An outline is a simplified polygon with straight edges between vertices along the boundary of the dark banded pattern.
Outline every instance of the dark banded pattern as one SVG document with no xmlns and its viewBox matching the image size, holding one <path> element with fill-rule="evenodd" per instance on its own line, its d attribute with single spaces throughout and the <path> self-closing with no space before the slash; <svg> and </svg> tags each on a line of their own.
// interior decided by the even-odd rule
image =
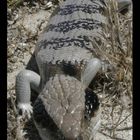
<svg viewBox="0 0 140 140">
<path fill-rule="evenodd" d="M 75 12 L 80 11 L 91 14 L 94 13 L 99 13 L 99 11 L 103 10 L 101 11 L 105 10 L 103 8 L 96 5 L 90 5 L 84 4 L 82 5 L 67 5 L 63 8 L 60 8 L 58 12 L 58 15 L 66 15 L 71 14 Z"/>
<path fill-rule="evenodd" d="M 82 74 L 89 61 L 93 58 L 97 56 L 96 53 L 94 43 L 93 41 L 99 40 L 101 42 L 102 37 L 103 26 L 107 23 L 104 15 L 105 5 L 101 0 L 66 0 L 56 11 L 56 13 L 54 12 L 49 21 L 48 26 L 44 32 L 40 37 L 38 42 L 38 46 L 35 53 L 37 62 L 40 72 L 42 82 L 41 84 L 43 91 L 40 95 L 40 99 L 35 103 L 34 118 L 39 127 L 41 124 L 43 129 L 44 127 L 53 137 L 53 131 L 55 139 L 59 139 L 60 137 L 56 135 L 60 130 L 60 134 L 64 134 L 64 139 L 79 140 L 87 140 L 91 139 L 96 120 L 92 119 L 94 116 L 94 111 L 98 110 L 99 105 L 98 98 L 89 91 L 88 90 L 85 96 L 85 85 L 81 81 Z M 93 123 L 85 124 L 90 121 Z M 44 123 L 44 121 L 49 122 L 51 123 Z M 38 126 L 38 130 L 43 131 L 39 128 Z M 46 107 L 44 109 L 42 105 Z M 41 111 L 40 107 L 43 108 Z M 41 117 L 41 112 L 43 114 Z M 63 140 L 63 137 L 60 139 Z M 41 120 L 43 123 L 42 125 Z"/>
<path fill-rule="evenodd" d="M 80 19 L 78 20 L 73 20 L 69 21 L 61 22 L 60 23 L 56 25 L 50 24 L 48 27 L 48 31 L 62 32 L 65 33 L 75 29 L 79 29 L 80 31 L 81 27 L 83 29 L 89 30 L 98 29 L 99 26 L 100 28 L 102 23 L 96 20 L 92 19 Z"/>
<path fill-rule="evenodd" d="M 53 49 L 57 50 L 59 48 L 72 46 L 84 48 L 88 47 L 90 41 L 87 36 L 78 36 L 75 38 L 68 38 L 70 37 L 64 38 L 56 38 L 49 41 L 44 41 L 40 42 L 40 46 L 43 46 L 45 50 L 46 46 L 47 47 L 51 49 Z"/>
<path fill-rule="evenodd" d="M 75 54 L 79 53 L 79 51 L 80 50 L 76 48 L 86 49 L 82 50 L 84 57 L 83 55 L 84 60 L 87 52 L 88 52 L 88 58 L 87 59 L 91 58 L 95 48 L 92 43 L 96 38 L 100 40 L 101 36 L 103 30 L 102 29 L 107 22 L 106 18 L 104 15 L 105 7 L 105 3 L 99 0 L 66 0 L 53 14 L 53 15 L 50 20 L 47 27 L 42 35 L 39 39 L 37 51 L 35 52 L 39 53 L 40 61 L 47 61 L 44 63 L 49 63 L 53 62 L 54 65 L 58 59 L 66 61 L 70 61 L 69 58 L 76 60 L 81 61 L 82 57 Z M 69 53 L 73 53 L 73 55 L 69 54 L 66 55 L 70 55 L 68 57 L 64 55 L 59 54 L 60 51 L 63 54 Z M 69 51 L 67 53 L 66 51 L 69 47 Z M 74 58 L 70 57 L 74 55 Z M 76 49 L 78 52 L 75 52 Z M 40 63 L 42 62 L 37 62 Z"/>
</svg>

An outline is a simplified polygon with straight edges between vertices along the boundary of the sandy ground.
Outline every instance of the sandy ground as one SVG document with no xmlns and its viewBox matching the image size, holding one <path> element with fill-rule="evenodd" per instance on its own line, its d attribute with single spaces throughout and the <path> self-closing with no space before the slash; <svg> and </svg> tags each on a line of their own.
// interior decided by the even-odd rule
<svg viewBox="0 0 140 140">
<path fill-rule="evenodd" d="M 8 11 L 8 61 L 8 71 L 7 84 L 8 82 L 7 103 L 8 107 L 7 110 L 7 114 L 8 120 L 7 118 L 8 125 L 7 132 L 8 140 L 13 140 L 18 139 L 16 134 L 17 130 L 17 124 L 16 116 L 15 99 L 16 101 L 15 92 L 15 78 L 19 71 L 25 68 L 31 56 L 36 45 L 36 42 L 38 37 L 40 33 L 47 24 L 47 22 L 54 8 L 50 9 L 46 9 L 45 5 L 38 5 L 40 4 L 36 2 L 35 1 L 33 5 L 29 5 L 28 3 L 24 2 L 24 4 L 20 7 L 13 11 L 12 12 L 9 8 Z M 100 90 L 98 93 L 103 98 L 102 107 L 101 125 L 100 129 L 97 134 L 95 139 L 98 140 L 114 140 L 112 139 L 121 140 L 132 140 L 132 114 L 131 109 L 124 109 L 124 107 L 118 104 L 112 104 L 110 107 L 109 100 L 111 101 L 116 97 L 114 96 L 107 98 L 107 94 L 103 94 Z M 21 128 L 23 128 L 26 133 L 25 137 L 19 138 L 19 139 L 40 140 L 40 138 L 36 129 L 34 126 L 32 119 L 31 120 L 27 120 L 23 122 Z"/>
</svg>

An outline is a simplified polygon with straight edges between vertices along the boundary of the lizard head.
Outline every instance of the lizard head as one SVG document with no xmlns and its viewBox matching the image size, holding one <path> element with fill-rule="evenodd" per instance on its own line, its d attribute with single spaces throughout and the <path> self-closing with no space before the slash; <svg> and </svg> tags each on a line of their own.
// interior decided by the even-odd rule
<svg viewBox="0 0 140 140">
<path fill-rule="evenodd" d="M 99 101 L 97 96 L 96 94 L 91 91 L 93 90 L 87 89 L 85 91 L 85 86 L 80 81 L 75 78 L 70 76 L 60 75 L 56 75 L 52 78 L 50 78 L 46 85 L 44 89 L 38 98 L 42 103 L 42 108 L 44 108 L 44 112 L 46 112 L 46 117 L 45 115 L 42 119 L 38 118 L 43 116 L 40 115 L 39 117 L 38 113 L 42 109 L 38 109 L 38 104 L 40 104 L 36 102 L 34 108 L 34 118 L 35 122 L 39 125 L 37 128 L 40 129 L 40 127 L 39 126 L 42 126 L 42 128 L 46 128 L 48 130 L 53 126 L 55 127 L 52 127 L 57 129 L 53 130 L 51 130 L 55 133 L 59 132 L 60 133 L 66 138 L 64 139 L 73 140 L 84 140 L 89 139 L 90 135 L 89 132 L 91 128 L 90 129 L 91 125 L 93 127 L 94 126 L 90 124 L 95 116 L 94 112 L 98 109 L 99 105 Z M 43 120 L 46 119 L 46 126 L 45 124 Z M 51 118 L 48 123 L 48 118 Z M 41 121 L 43 121 L 43 124 L 41 125 Z M 62 135 L 60 139 L 62 140 Z M 58 137 L 55 139 L 59 139 Z M 50 128 L 48 127 L 51 126 Z"/>
</svg>

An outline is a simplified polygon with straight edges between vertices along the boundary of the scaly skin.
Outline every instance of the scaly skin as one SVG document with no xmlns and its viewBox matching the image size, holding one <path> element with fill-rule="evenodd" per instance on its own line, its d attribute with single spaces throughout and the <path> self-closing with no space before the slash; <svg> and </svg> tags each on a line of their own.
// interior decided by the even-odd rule
<svg viewBox="0 0 140 140">
<path fill-rule="evenodd" d="M 106 7 L 105 0 L 68 0 L 58 7 L 51 17 L 47 27 L 40 37 L 38 41 L 37 46 L 35 50 L 35 64 L 37 64 L 36 68 L 39 69 L 39 75 L 31 70 L 24 70 L 19 73 L 16 79 L 16 91 L 17 97 L 18 109 L 22 111 L 24 117 L 31 118 L 32 108 L 30 104 L 31 88 L 40 93 L 34 105 L 33 114 L 35 124 L 38 130 L 40 135 L 43 140 L 64 140 L 62 139 L 71 140 L 92 140 L 99 126 L 100 118 L 99 101 L 97 95 L 88 89 L 89 85 L 101 67 L 101 62 L 96 56 L 95 47 L 92 42 L 95 41 L 100 47 L 101 36 L 105 24 L 107 24 L 107 18 L 104 13 L 105 13 Z"/>
<path fill-rule="evenodd" d="M 94 136 L 99 126 L 100 119 L 100 115 L 98 110 L 98 114 L 93 114 L 88 112 L 88 108 L 88 104 L 90 100 L 88 98 L 94 97 L 94 101 L 93 105 L 95 105 L 98 107 L 94 109 L 97 110 L 99 106 L 98 99 L 97 95 L 92 92 L 88 90 L 86 94 L 87 98 L 85 98 L 85 86 L 79 81 L 76 78 L 68 76 L 60 75 L 56 75 L 48 81 L 45 87 L 39 96 L 34 105 L 34 107 L 33 114 L 35 123 L 40 135 L 43 140 L 47 139 L 52 140 L 59 140 L 72 139 L 79 140 L 77 139 L 90 140 Z M 87 110 L 85 110 L 85 103 L 87 107 Z"/>
</svg>

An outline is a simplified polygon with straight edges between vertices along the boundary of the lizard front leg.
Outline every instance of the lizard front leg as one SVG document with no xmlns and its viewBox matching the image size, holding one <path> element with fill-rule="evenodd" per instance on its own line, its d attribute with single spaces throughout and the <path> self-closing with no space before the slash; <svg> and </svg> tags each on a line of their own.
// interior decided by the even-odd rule
<svg viewBox="0 0 140 140">
<path fill-rule="evenodd" d="M 31 89 L 36 90 L 34 91 L 39 92 L 40 76 L 36 73 L 30 70 L 26 70 L 26 69 L 22 71 L 17 75 L 16 80 L 16 89 L 17 105 L 18 111 L 21 111 L 22 113 L 22 117 L 25 118 L 27 116 L 29 118 L 31 117 L 32 109 L 32 107 L 30 103 L 31 93 Z"/>
<path fill-rule="evenodd" d="M 95 58 L 94 58 L 90 60 L 87 65 L 85 69 L 82 73 L 81 77 L 81 81 L 83 82 L 86 87 L 88 87 L 91 82 L 99 70 L 100 70 L 101 66 L 101 61 L 99 59 Z"/>
</svg>

